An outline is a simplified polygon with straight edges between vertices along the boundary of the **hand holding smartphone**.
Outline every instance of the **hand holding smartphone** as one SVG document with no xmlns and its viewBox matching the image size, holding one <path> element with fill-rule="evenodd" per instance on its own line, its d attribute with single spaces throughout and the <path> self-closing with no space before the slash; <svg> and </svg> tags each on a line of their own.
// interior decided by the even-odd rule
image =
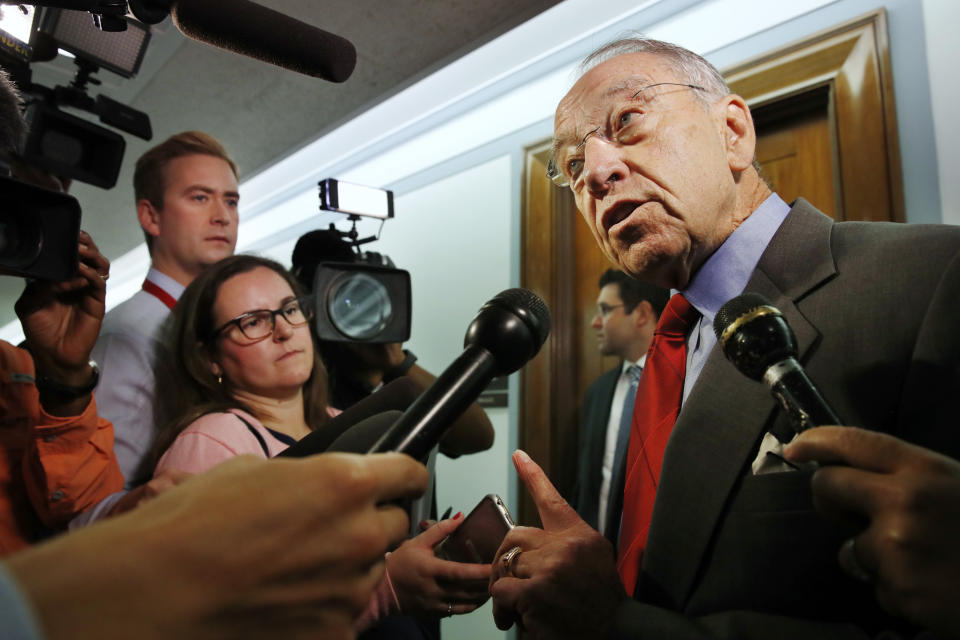
<svg viewBox="0 0 960 640">
<path fill-rule="evenodd" d="M 461 525 L 435 548 L 435 554 L 440 558 L 456 562 L 489 564 L 493 562 L 496 553 L 505 536 L 515 525 L 501 498 L 494 494 L 487 494 L 466 517 Z"/>
</svg>

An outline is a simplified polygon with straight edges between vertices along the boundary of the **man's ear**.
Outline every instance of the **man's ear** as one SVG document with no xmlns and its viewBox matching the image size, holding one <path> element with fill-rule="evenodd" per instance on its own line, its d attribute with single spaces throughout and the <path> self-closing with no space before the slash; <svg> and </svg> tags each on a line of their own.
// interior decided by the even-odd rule
<svg viewBox="0 0 960 640">
<path fill-rule="evenodd" d="M 641 300 L 636 306 L 632 314 L 634 317 L 635 328 L 640 328 L 646 325 L 649 319 L 652 318 L 653 312 L 652 306 L 648 300 Z"/>
<path fill-rule="evenodd" d="M 139 223 L 146 233 L 154 237 L 158 237 L 161 233 L 160 224 L 160 213 L 148 199 L 144 198 L 137 202 L 137 212 Z"/>
<path fill-rule="evenodd" d="M 742 172 L 751 166 L 755 157 L 756 143 L 756 137 L 753 120 L 749 108 L 743 98 L 734 94 L 725 97 L 721 102 L 724 120 L 724 136 L 728 161 L 731 171 Z"/>
</svg>

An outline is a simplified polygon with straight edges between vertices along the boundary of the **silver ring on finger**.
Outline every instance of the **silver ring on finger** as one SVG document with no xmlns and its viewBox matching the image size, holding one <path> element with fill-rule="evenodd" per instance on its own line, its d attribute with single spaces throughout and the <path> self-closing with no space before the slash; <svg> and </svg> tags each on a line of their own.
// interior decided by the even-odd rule
<svg viewBox="0 0 960 640">
<path fill-rule="evenodd" d="M 517 577 L 513 569 L 513 565 L 517 557 L 522 553 L 522 549 L 518 546 L 515 546 L 504 553 L 501 559 L 505 571 L 509 576 Z"/>
<path fill-rule="evenodd" d="M 874 574 L 866 568 L 861 561 L 856 551 L 855 538 L 851 537 L 843 542 L 838 553 L 838 562 L 842 570 L 852 577 L 862 582 L 871 583 L 874 581 Z"/>
<path fill-rule="evenodd" d="M 453 607 L 451 602 L 448 602 L 447 604 L 446 617 L 451 617 L 453 614 L 452 609 Z"/>
</svg>

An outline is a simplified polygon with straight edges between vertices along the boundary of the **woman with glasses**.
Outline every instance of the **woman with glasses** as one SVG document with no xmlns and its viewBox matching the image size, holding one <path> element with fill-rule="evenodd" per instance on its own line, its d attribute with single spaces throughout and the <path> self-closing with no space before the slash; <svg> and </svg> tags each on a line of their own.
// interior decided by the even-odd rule
<svg viewBox="0 0 960 640">
<path fill-rule="evenodd" d="M 196 278 L 180 299 L 174 313 L 174 340 L 177 374 L 163 397 L 179 418 L 160 430 L 153 449 L 155 456 L 161 454 L 155 473 L 170 467 L 196 474 L 241 453 L 272 457 L 313 430 L 322 428 L 333 412 L 328 408 L 326 375 L 313 344 L 308 323 L 309 307 L 303 303 L 296 281 L 276 262 L 245 255 L 225 259 Z"/>
<path fill-rule="evenodd" d="M 181 416 L 159 431 L 151 459 L 157 461 L 155 473 L 170 469 L 200 473 L 235 455 L 250 454 L 270 458 L 315 429 L 321 429 L 335 412 L 327 403 L 327 379 L 309 327 L 311 307 L 303 298 L 299 282 L 278 263 L 260 257 L 240 255 L 222 260 L 193 281 L 180 298 L 174 313 L 173 341 L 178 358 L 176 384 L 167 384 L 172 391 L 160 395 Z M 402 545 L 387 558 L 387 572 L 367 612 L 358 624 L 360 628 L 383 616 L 401 611 L 413 615 L 436 617 L 470 612 L 486 600 L 490 565 L 447 562 L 433 556 L 433 547 L 460 523 L 456 520 L 442 522 Z"/>
</svg>

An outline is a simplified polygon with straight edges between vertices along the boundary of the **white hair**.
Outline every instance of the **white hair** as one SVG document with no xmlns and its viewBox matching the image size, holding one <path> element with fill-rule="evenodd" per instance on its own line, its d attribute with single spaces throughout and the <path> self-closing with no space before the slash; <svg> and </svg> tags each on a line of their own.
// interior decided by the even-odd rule
<svg viewBox="0 0 960 640">
<path fill-rule="evenodd" d="M 679 78 L 690 84 L 703 87 L 703 97 L 716 100 L 729 94 L 730 90 L 720 73 L 705 59 L 689 50 L 674 44 L 647 38 L 635 33 L 628 33 L 615 40 L 604 45 L 587 56 L 581 63 L 578 70 L 580 77 L 593 68 L 608 60 L 621 55 L 636 53 L 647 53 L 659 56 L 670 65 Z"/>
</svg>

